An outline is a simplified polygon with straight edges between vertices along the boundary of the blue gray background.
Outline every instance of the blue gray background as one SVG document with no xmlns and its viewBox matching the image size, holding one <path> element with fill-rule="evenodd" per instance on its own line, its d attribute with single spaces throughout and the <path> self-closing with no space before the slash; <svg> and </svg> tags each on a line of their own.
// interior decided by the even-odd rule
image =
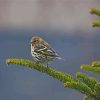
<svg viewBox="0 0 100 100">
<path fill-rule="evenodd" d="M 31 56 L 29 44 L 29 42 L 33 34 L 40 36 L 50 43 L 51 45 L 57 52 L 61 57 L 65 59 L 65 61 L 59 60 L 54 61 L 49 65 L 51 66 L 57 70 L 67 73 L 74 76 L 75 78 L 75 73 L 80 71 L 92 76 L 100 80 L 100 75 L 85 71 L 80 69 L 81 64 L 88 64 L 92 63 L 90 62 L 94 60 L 100 61 L 100 29 L 98 28 L 92 28 L 91 23 L 94 19 L 99 19 L 98 17 L 89 13 L 89 9 L 92 7 L 96 7 L 100 9 L 99 4 L 100 6 L 99 0 L 89 0 L 91 1 L 83 0 L 29 0 L 0 0 L 0 100 L 56 100 L 60 100 L 64 99 L 73 100 L 83 100 L 84 95 L 72 89 L 66 88 L 64 88 L 62 83 L 55 79 L 47 75 L 31 69 L 14 65 L 7 66 L 5 62 L 6 58 L 20 58 L 34 60 Z"/>
</svg>

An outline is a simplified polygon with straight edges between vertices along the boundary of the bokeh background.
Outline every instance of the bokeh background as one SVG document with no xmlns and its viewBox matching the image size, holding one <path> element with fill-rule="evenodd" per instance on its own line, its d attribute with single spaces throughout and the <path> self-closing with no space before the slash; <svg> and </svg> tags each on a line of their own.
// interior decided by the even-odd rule
<svg viewBox="0 0 100 100">
<path fill-rule="evenodd" d="M 89 13 L 90 8 L 95 7 L 99 9 L 100 9 L 100 0 L 0 0 L 0 100 L 56 100 L 64 100 L 68 99 L 69 100 L 83 100 L 83 95 L 76 91 L 71 89 L 65 88 L 64 88 L 62 83 L 55 79 L 47 75 L 28 68 L 13 65 L 7 66 L 4 61 L 8 58 L 21 58 L 33 60 L 32 56 L 31 58 L 30 48 L 28 44 L 33 34 L 40 36 L 50 43 L 60 56 L 66 60 L 64 61 L 60 60 L 56 60 L 49 65 L 60 71 L 71 74 L 71 75 L 75 76 L 75 73 L 79 71 L 84 72 L 100 80 L 100 76 L 97 74 L 93 74 L 93 73 L 80 70 L 80 65 L 83 64 L 89 64 L 91 61 L 96 60 L 100 60 L 100 29 L 98 28 L 92 28 L 91 24 L 93 20 L 99 19 L 98 17 Z"/>
</svg>

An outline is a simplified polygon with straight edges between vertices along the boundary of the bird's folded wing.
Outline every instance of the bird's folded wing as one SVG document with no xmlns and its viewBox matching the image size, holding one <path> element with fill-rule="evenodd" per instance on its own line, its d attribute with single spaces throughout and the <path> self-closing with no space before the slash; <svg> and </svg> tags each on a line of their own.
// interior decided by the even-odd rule
<svg viewBox="0 0 100 100">
<path fill-rule="evenodd" d="M 58 57 L 57 53 L 51 48 L 47 47 L 42 45 L 43 46 L 39 46 L 39 48 L 34 51 L 38 53 L 39 53 L 46 56 Z"/>
</svg>

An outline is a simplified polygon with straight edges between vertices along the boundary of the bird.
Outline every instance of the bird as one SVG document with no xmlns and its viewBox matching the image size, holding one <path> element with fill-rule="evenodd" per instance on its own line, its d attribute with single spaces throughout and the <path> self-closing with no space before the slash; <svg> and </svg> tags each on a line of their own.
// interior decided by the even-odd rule
<svg viewBox="0 0 100 100">
<path fill-rule="evenodd" d="M 42 38 L 36 35 L 32 36 L 30 43 L 31 47 L 31 54 L 34 60 L 39 63 L 45 63 L 47 66 L 48 68 L 48 63 L 49 63 L 55 59 L 61 59 L 61 58 L 50 45 L 48 42 L 47 42 Z"/>
</svg>

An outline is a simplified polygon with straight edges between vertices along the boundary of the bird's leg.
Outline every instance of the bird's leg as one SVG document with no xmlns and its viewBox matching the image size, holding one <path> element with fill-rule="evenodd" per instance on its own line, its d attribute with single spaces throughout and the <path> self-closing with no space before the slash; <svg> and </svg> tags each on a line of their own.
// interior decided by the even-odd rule
<svg viewBox="0 0 100 100">
<path fill-rule="evenodd" d="M 48 67 L 48 63 L 47 56 L 46 57 L 46 67 Z"/>
<path fill-rule="evenodd" d="M 48 67 L 48 62 L 46 66 Z"/>
</svg>

